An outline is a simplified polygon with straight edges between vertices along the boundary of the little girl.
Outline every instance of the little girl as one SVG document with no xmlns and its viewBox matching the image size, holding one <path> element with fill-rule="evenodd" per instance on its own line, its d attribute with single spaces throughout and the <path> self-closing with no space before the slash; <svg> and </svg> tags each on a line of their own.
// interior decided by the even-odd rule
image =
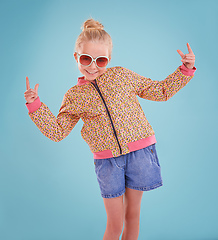
<svg viewBox="0 0 218 240">
<path fill-rule="evenodd" d="M 187 44 L 189 53 L 184 55 L 181 51 L 177 50 L 181 57 L 183 64 L 164 80 L 160 81 L 153 81 L 123 67 L 116 67 L 106 68 L 111 59 L 112 47 L 112 41 L 110 35 L 103 29 L 103 25 L 93 19 L 89 19 L 83 25 L 83 30 L 76 42 L 74 57 L 83 76 L 78 78 L 77 84 L 68 90 L 65 95 L 57 117 L 55 117 L 46 105 L 39 100 L 38 93 L 38 83 L 32 90 L 27 76 L 26 85 L 27 89 L 25 93 L 26 104 L 31 119 L 45 136 L 56 142 L 60 141 L 68 135 L 81 117 L 84 123 L 81 132 L 82 137 L 87 143 L 94 156 L 95 170 L 103 199 L 107 215 L 107 225 L 103 240 L 118 240 L 123 229 L 122 240 L 137 240 L 139 233 L 140 208 L 143 191 L 151 190 L 162 186 L 162 181 L 159 162 L 155 146 L 156 141 L 154 131 L 147 120 L 136 96 L 155 101 L 166 101 L 187 84 L 193 77 L 196 68 L 194 67 L 195 57 L 189 44 Z"/>
</svg>

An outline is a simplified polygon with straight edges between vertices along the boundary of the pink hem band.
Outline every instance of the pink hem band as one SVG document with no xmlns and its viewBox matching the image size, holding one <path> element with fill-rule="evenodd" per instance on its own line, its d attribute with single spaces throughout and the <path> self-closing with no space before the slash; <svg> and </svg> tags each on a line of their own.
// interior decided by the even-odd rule
<svg viewBox="0 0 218 240">
<path fill-rule="evenodd" d="M 152 136 L 142 139 L 132 142 L 131 142 L 127 144 L 130 151 L 130 152 L 138 150 L 149 146 L 157 142 L 155 136 L 156 135 L 152 135 Z"/>
<path fill-rule="evenodd" d="M 131 152 L 142 149 L 151 145 L 157 142 L 155 136 L 156 135 L 152 135 L 152 136 L 142 139 L 132 142 L 128 143 L 127 145 L 129 149 L 130 153 Z M 112 158 L 113 156 L 112 151 L 110 150 L 106 150 L 102 151 L 93 153 L 94 155 L 94 159 L 101 159 Z"/>
<path fill-rule="evenodd" d="M 194 67 L 191 69 L 187 68 L 184 64 L 180 66 L 180 69 L 183 74 L 187 76 L 193 76 L 195 71 L 196 71 L 196 67 Z"/>
<path fill-rule="evenodd" d="M 111 150 L 103 150 L 105 151 L 101 151 L 93 153 L 94 155 L 94 159 L 101 159 L 112 158 L 113 157 L 112 152 Z"/>
<path fill-rule="evenodd" d="M 30 113 L 31 113 L 35 111 L 41 107 L 41 102 L 38 96 L 34 101 L 35 102 L 30 103 L 26 103 L 26 107 L 28 108 L 29 112 Z"/>
</svg>

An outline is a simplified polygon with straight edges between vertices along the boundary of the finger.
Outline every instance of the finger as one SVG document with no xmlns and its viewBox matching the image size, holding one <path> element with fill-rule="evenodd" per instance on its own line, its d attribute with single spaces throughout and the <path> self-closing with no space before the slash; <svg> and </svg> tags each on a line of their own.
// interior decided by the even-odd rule
<svg viewBox="0 0 218 240">
<path fill-rule="evenodd" d="M 26 78 L 26 89 L 29 90 L 30 88 L 29 80 L 27 76 Z"/>
<path fill-rule="evenodd" d="M 25 93 L 33 93 L 34 95 L 35 91 L 36 90 L 29 88 L 31 89 L 26 90 Z"/>
<path fill-rule="evenodd" d="M 196 59 L 194 58 L 189 58 L 185 57 L 181 60 L 188 61 L 194 61 Z"/>
<path fill-rule="evenodd" d="M 195 61 L 195 59 L 188 59 L 187 58 L 183 59 L 183 60 L 191 62 L 191 61 Z"/>
<path fill-rule="evenodd" d="M 30 92 L 32 93 L 24 93 L 25 96 L 35 96 L 36 95 L 35 91 L 34 93 Z"/>
<path fill-rule="evenodd" d="M 183 58 L 190 59 L 195 59 L 195 56 L 191 55 L 185 55 L 185 57 Z"/>
<path fill-rule="evenodd" d="M 187 57 L 186 58 L 186 59 L 195 60 L 195 56 L 189 56 Z"/>
<path fill-rule="evenodd" d="M 38 96 L 38 90 L 39 84 L 36 84 L 34 88 L 35 91 Z"/>
<path fill-rule="evenodd" d="M 30 90 L 26 90 L 24 94 L 31 95 L 36 95 L 37 94 L 35 90 L 36 89 L 28 89 Z"/>
<path fill-rule="evenodd" d="M 184 58 L 184 56 L 185 56 L 181 50 L 177 50 L 177 51 L 182 58 Z"/>
<path fill-rule="evenodd" d="M 188 42 L 187 45 L 187 46 L 189 53 L 193 53 L 193 52 Z"/>
</svg>

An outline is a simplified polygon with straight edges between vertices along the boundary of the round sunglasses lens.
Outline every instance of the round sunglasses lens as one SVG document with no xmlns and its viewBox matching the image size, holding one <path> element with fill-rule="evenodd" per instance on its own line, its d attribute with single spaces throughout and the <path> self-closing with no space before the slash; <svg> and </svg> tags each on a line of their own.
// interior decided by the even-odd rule
<svg viewBox="0 0 218 240">
<path fill-rule="evenodd" d="M 85 55 L 81 55 L 80 58 L 80 62 L 81 64 L 86 66 L 90 64 L 92 60 L 90 56 Z"/>
<path fill-rule="evenodd" d="M 101 57 L 97 58 L 96 62 L 98 67 L 105 67 L 108 63 L 108 59 L 105 57 Z"/>
</svg>

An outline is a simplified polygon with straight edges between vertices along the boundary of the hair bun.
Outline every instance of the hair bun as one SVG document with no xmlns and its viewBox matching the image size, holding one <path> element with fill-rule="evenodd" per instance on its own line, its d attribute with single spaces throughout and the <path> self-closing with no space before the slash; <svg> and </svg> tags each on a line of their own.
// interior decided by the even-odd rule
<svg viewBox="0 0 218 240">
<path fill-rule="evenodd" d="M 93 19 L 89 19 L 85 21 L 82 27 L 83 32 L 84 31 L 89 30 L 103 30 L 104 28 L 104 27 L 100 22 L 96 21 Z"/>
</svg>

